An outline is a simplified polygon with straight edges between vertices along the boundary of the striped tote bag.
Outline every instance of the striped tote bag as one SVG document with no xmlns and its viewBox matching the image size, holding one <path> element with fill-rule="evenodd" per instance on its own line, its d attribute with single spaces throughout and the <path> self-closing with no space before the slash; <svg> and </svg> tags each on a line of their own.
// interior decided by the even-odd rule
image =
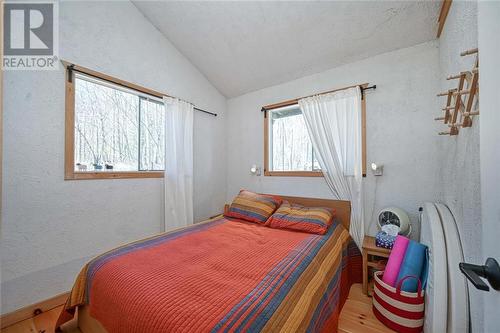
<svg viewBox="0 0 500 333">
<path fill-rule="evenodd" d="M 373 311 L 377 318 L 388 327 L 398 332 L 407 333 L 417 333 L 422 332 L 424 323 L 424 292 L 422 288 L 421 282 L 417 277 L 411 276 L 407 276 L 400 281 L 395 288 L 382 281 L 383 271 L 374 272 L 374 278 Z M 401 291 L 401 287 L 404 281 L 410 278 L 414 278 L 418 280 L 418 289 L 416 293 Z"/>
</svg>

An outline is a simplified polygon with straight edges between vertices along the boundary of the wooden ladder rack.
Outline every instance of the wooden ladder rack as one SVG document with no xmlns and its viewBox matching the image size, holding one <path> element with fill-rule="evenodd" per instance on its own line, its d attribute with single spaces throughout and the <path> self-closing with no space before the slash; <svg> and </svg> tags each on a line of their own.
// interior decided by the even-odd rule
<svg viewBox="0 0 500 333">
<path fill-rule="evenodd" d="M 440 135 L 448 135 L 453 136 L 459 134 L 459 128 L 472 127 L 472 117 L 479 115 L 479 108 L 473 110 L 474 102 L 478 100 L 479 96 L 479 86 L 478 88 L 479 71 L 478 49 L 474 48 L 460 53 L 461 56 L 477 55 L 474 65 L 471 71 L 463 71 L 458 74 L 448 76 L 446 80 L 458 80 L 457 87 L 441 93 L 437 94 L 438 97 L 447 97 L 446 104 L 442 110 L 445 115 L 433 118 L 437 121 L 442 121 L 450 130 L 437 133 Z"/>
</svg>

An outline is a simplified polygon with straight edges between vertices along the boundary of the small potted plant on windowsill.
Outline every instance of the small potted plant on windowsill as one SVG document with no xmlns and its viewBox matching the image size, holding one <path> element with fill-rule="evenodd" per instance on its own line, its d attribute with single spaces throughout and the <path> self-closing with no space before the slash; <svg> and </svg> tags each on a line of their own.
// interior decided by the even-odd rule
<svg viewBox="0 0 500 333">
<path fill-rule="evenodd" d="M 103 168 L 103 167 L 100 156 L 98 156 L 94 158 L 94 162 L 93 165 L 95 170 L 102 170 Z"/>
<path fill-rule="evenodd" d="M 85 164 L 80 163 L 76 163 L 77 168 L 79 172 L 87 171 L 87 165 Z"/>
</svg>

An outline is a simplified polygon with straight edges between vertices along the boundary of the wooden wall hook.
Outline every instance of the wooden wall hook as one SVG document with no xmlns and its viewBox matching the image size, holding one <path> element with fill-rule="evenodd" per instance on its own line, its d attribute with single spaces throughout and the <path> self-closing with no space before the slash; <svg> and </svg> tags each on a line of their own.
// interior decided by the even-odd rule
<svg viewBox="0 0 500 333">
<path fill-rule="evenodd" d="M 436 95 L 437 97 L 446 96 L 447 96 L 452 93 L 457 91 L 456 87 L 455 89 L 449 89 L 448 91 L 440 93 Z"/>
<path fill-rule="evenodd" d="M 455 75 L 451 75 L 446 78 L 448 80 L 459 79 L 468 74 L 467 73 L 465 70 L 464 72 L 460 72 L 460 73 Z"/>
<path fill-rule="evenodd" d="M 467 90 L 457 91 L 452 94 L 454 95 L 462 95 L 469 94 L 470 92 L 470 90 L 466 89 Z"/>
<path fill-rule="evenodd" d="M 460 53 L 460 56 L 466 56 L 478 53 L 478 48 L 475 48 L 471 49 L 464 51 Z"/>
</svg>

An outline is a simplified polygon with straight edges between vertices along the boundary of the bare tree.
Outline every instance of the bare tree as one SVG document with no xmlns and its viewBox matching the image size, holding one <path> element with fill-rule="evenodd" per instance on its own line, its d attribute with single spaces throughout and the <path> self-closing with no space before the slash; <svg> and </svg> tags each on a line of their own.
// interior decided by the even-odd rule
<svg viewBox="0 0 500 333">
<path fill-rule="evenodd" d="M 82 79 L 77 79 L 75 93 L 75 162 L 90 165 L 108 163 L 114 165 L 117 170 L 136 170 L 140 168 L 161 170 L 164 166 L 164 109 L 163 104 L 153 101 L 149 101 L 134 94 L 102 85 Z"/>
</svg>

